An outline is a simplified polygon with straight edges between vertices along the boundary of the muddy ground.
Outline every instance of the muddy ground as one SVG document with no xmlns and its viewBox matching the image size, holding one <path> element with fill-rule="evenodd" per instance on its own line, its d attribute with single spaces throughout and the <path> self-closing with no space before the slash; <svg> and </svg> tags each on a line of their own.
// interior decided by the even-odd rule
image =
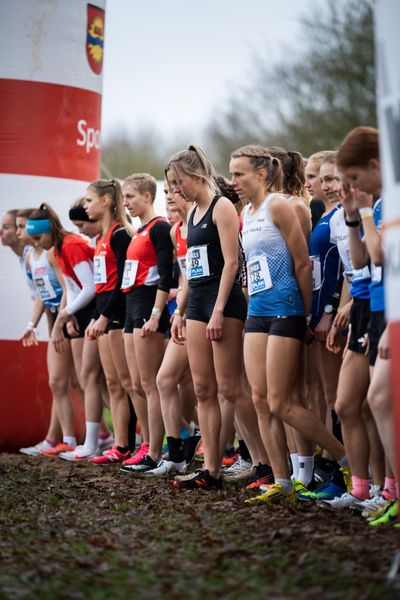
<svg viewBox="0 0 400 600">
<path fill-rule="evenodd" d="M 349 512 L 338 514 L 312 504 L 301 504 L 292 508 L 245 505 L 243 491 L 230 485 L 221 492 L 186 492 L 175 490 L 169 481 L 148 481 L 122 473 L 115 467 L 99 467 L 87 464 L 71 464 L 58 459 L 40 459 L 0 453 L 0 598 L 54 599 L 195 599 L 199 598 L 254 599 L 389 599 L 400 598 L 400 583 L 387 583 L 387 575 L 395 553 L 399 531 L 392 528 L 371 528 L 359 514 Z"/>
</svg>

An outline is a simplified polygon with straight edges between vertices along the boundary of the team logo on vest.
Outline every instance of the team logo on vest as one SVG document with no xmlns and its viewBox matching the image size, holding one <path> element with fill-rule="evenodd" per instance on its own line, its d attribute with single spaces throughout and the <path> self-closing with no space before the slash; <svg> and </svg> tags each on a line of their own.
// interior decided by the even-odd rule
<svg viewBox="0 0 400 600">
<path fill-rule="evenodd" d="M 88 14 L 87 25 L 86 52 L 89 64 L 94 73 L 100 74 L 102 70 L 103 60 L 104 32 L 104 10 L 88 3 L 87 8 L 87 16 Z"/>
</svg>

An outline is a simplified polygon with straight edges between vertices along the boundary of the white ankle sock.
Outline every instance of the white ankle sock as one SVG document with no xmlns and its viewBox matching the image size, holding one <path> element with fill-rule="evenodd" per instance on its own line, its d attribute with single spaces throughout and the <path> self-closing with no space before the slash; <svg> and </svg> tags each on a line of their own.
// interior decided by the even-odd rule
<svg viewBox="0 0 400 600">
<path fill-rule="evenodd" d="M 86 433 L 85 438 L 84 447 L 88 449 L 95 450 L 98 448 L 98 441 L 99 435 L 100 423 L 86 421 Z"/>
<path fill-rule="evenodd" d="M 287 493 L 289 493 L 293 491 L 293 485 L 291 480 L 275 478 L 275 483 L 279 483 Z"/>
<path fill-rule="evenodd" d="M 313 476 L 314 460 L 314 456 L 299 456 L 298 459 L 299 462 L 298 481 L 302 482 L 306 486 L 308 486 L 312 480 Z"/>
<path fill-rule="evenodd" d="M 290 454 L 290 457 L 292 465 L 293 472 L 292 477 L 295 479 L 293 480 L 298 480 L 299 470 L 299 458 L 298 453 L 297 453 Z"/>
<path fill-rule="evenodd" d="M 77 444 L 76 439 L 75 437 L 69 436 L 63 436 L 63 443 L 66 444 L 70 445 L 70 446 L 75 448 Z"/>
</svg>

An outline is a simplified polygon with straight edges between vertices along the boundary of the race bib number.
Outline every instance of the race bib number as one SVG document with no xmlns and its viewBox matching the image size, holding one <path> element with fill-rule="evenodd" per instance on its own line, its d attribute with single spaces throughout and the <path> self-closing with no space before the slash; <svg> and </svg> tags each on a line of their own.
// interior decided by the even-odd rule
<svg viewBox="0 0 400 600">
<path fill-rule="evenodd" d="M 138 260 L 126 260 L 125 263 L 121 289 L 125 289 L 133 286 L 135 282 L 138 266 Z"/>
<path fill-rule="evenodd" d="M 180 256 L 182 257 L 177 257 L 177 259 L 181 274 L 185 278 L 187 277 L 186 266 L 186 256 Z"/>
<path fill-rule="evenodd" d="M 312 262 L 312 273 L 313 291 L 318 291 L 321 287 L 321 264 L 319 256 L 311 256 L 310 258 Z"/>
<path fill-rule="evenodd" d="M 382 281 L 382 267 L 380 266 L 376 266 L 373 264 L 371 264 L 371 280 L 376 283 L 378 283 Z"/>
<path fill-rule="evenodd" d="M 196 246 L 188 248 L 186 258 L 186 262 L 187 276 L 188 280 L 209 276 L 210 274 L 208 259 L 207 246 L 205 245 L 203 246 Z"/>
<path fill-rule="evenodd" d="M 98 255 L 94 257 L 94 284 L 103 284 L 107 282 L 106 260 L 104 255 Z"/>
<path fill-rule="evenodd" d="M 34 279 L 34 283 L 39 296 L 42 301 L 47 301 L 53 299 L 57 297 L 57 295 L 50 280 L 48 276 L 44 275 L 41 277 Z"/>
<path fill-rule="evenodd" d="M 249 261 L 247 266 L 248 276 L 248 287 L 250 296 L 264 291 L 271 288 L 273 285 L 271 279 L 268 263 L 266 256 L 262 255 L 254 258 Z"/>
</svg>

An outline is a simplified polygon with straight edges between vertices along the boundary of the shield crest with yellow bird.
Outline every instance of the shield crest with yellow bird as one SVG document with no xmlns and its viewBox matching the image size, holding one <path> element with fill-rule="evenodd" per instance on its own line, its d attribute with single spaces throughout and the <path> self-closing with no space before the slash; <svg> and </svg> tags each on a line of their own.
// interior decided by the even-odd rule
<svg viewBox="0 0 400 600">
<path fill-rule="evenodd" d="M 94 73 L 99 74 L 101 73 L 103 64 L 104 44 L 104 28 L 105 12 L 102 8 L 89 4 L 87 6 L 87 27 L 86 52 L 89 64 Z"/>
</svg>

